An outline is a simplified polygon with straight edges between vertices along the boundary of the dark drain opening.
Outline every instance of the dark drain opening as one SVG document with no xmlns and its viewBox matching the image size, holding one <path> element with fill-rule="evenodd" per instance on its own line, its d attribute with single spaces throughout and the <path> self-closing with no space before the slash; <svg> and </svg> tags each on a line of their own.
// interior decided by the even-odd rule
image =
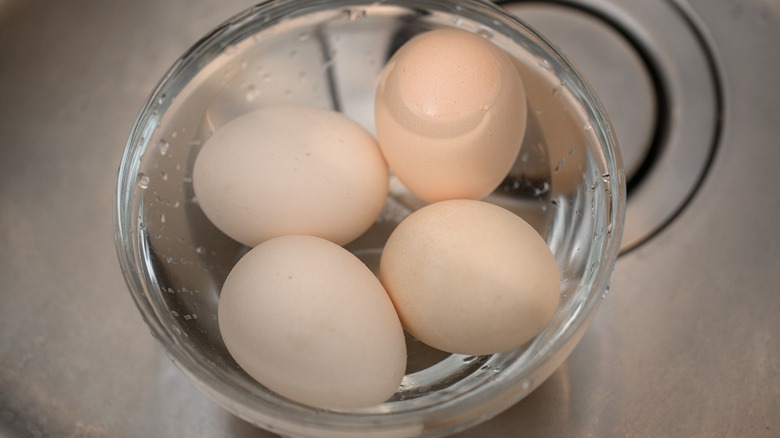
<svg viewBox="0 0 780 438">
<path fill-rule="evenodd" d="M 628 252 L 650 239 L 676 218 L 693 197 L 711 163 L 719 136 L 722 110 L 722 95 L 714 57 L 695 21 L 675 3 L 659 1 L 617 5 L 608 0 L 553 0 L 546 2 L 532 0 L 499 2 L 503 7 L 540 32 L 563 50 L 587 77 L 602 100 L 612 120 L 624 158 L 628 197 L 622 252 Z M 604 51 L 616 52 L 616 56 L 601 62 L 594 61 L 604 57 Z M 625 112 L 631 108 L 632 99 L 638 101 L 637 114 Z M 614 69 L 625 73 L 616 79 Z M 613 78 L 601 78 L 611 74 Z"/>
</svg>

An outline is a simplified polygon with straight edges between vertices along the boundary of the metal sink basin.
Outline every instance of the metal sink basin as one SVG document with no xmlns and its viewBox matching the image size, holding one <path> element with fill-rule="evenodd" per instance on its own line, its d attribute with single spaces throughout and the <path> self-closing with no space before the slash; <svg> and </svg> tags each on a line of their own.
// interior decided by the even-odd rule
<svg viewBox="0 0 780 438">
<path fill-rule="evenodd" d="M 780 92 L 775 83 L 780 64 L 780 3 L 764 0 L 656 0 L 564 0 L 549 2 L 502 2 L 504 6 L 550 37 L 584 70 L 612 114 L 631 178 L 625 245 L 614 274 L 609 294 L 581 344 L 546 383 L 509 410 L 460 437 L 569 436 L 778 436 L 780 429 L 780 287 L 780 236 L 776 231 L 780 214 L 780 122 Z M 271 437 L 219 408 L 176 369 L 147 330 L 128 293 L 115 257 L 111 211 L 116 168 L 131 124 L 146 95 L 173 61 L 204 33 L 254 1 L 106 1 L 0 0 L 0 353 L 0 437 L 85 436 L 93 437 L 197 436 Z"/>
</svg>

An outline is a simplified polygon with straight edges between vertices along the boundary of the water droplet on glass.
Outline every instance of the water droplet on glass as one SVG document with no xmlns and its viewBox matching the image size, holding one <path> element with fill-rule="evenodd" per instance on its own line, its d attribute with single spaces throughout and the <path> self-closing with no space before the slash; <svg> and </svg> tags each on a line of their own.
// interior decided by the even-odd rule
<svg viewBox="0 0 780 438">
<path fill-rule="evenodd" d="M 523 390 L 528 390 L 530 387 L 531 386 L 530 381 L 526 380 L 524 382 L 523 380 L 522 386 L 521 384 Z"/>
<path fill-rule="evenodd" d="M 593 127 L 588 121 L 583 127 L 584 130 L 586 131 L 590 131 L 594 128 Z"/>
<path fill-rule="evenodd" d="M 246 87 L 245 100 L 250 103 L 255 101 L 259 93 L 255 85 L 254 84 L 250 84 Z"/>
<path fill-rule="evenodd" d="M 476 34 L 486 39 L 491 40 L 493 37 L 493 33 L 487 30 L 483 29 L 482 29 L 478 31 L 477 30 Z"/>
<path fill-rule="evenodd" d="M 298 37 L 298 41 L 301 42 L 307 41 L 310 38 L 311 34 L 307 32 L 303 32 L 305 33 L 301 33 Z"/>
<path fill-rule="evenodd" d="M 149 186 L 150 178 L 146 175 L 143 173 L 139 173 L 138 176 L 138 186 L 142 189 L 147 189 Z"/>
<path fill-rule="evenodd" d="M 454 26 L 458 27 L 463 25 L 463 19 L 460 17 L 458 17 L 453 20 L 453 22 Z"/>
<path fill-rule="evenodd" d="M 165 224 L 166 220 L 166 217 L 164 213 L 160 213 L 160 222 L 161 224 Z"/>
<path fill-rule="evenodd" d="M 328 70 L 334 65 L 335 61 L 336 60 L 332 58 L 327 61 L 328 62 L 323 63 L 322 68 L 323 71 Z"/>
<path fill-rule="evenodd" d="M 545 59 L 541 59 L 538 64 L 542 69 L 547 70 L 552 70 L 552 67 L 549 61 Z"/>
<path fill-rule="evenodd" d="M 197 254 L 202 255 L 206 253 L 206 249 L 202 246 L 198 246 L 195 250 Z"/>
<path fill-rule="evenodd" d="M 170 144 L 165 139 L 161 139 L 158 145 L 158 147 L 161 155 L 165 156 L 168 152 L 170 148 Z"/>
<path fill-rule="evenodd" d="M 167 172 L 163 171 L 161 171 L 161 176 L 164 182 L 168 180 L 168 176 Z"/>
</svg>

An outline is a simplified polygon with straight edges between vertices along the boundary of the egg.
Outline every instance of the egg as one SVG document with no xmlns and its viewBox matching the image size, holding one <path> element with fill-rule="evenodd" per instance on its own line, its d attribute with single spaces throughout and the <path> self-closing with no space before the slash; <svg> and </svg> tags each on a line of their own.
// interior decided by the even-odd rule
<svg viewBox="0 0 780 438">
<path fill-rule="evenodd" d="M 291 234 L 310 234 L 327 239 L 339 244 L 345 244 L 357 237 L 372 225 L 385 204 L 388 188 L 388 169 L 375 139 L 363 127 L 340 113 L 322 108 L 299 106 L 274 106 L 259 109 L 232 120 L 216 131 L 206 142 L 196 158 L 193 171 L 193 188 L 200 206 L 207 218 L 220 230 L 235 240 L 252 247 L 273 237 Z"/>
<path fill-rule="evenodd" d="M 218 323 L 225 345 L 236 362 L 252 377 L 269 389 L 296 402 L 323 409 L 346 409 L 370 406 L 383 402 L 395 393 L 404 375 L 406 360 L 406 350 L 403 330 L 391 301 L 376 276 L 356 257 L 338 245 L 315 236 L 291 235 L 271 239 L 250 250 L 231 270 L 222 289 L 218 306 Z"/>
<path fill-rule="evenodd" d="M 391 58 L 381 74 L 375 97 L 375 122 L 378 141 L 391 170 L 414 195 L 428 202 L 457 198 L 480 199 L 496 188 L 508 173 L 518 154 L 525 131 L 527 110 L 525 92 L 522 81 L 509 55 L 483 37 L 455 28 L 441 28 L 418 35 L 402 46 Z"/>
<path fill-rule="evenodd" d="M 554 257 L 546 243 L 538 233 L 520 217 L 498 206 L 477 200 L 448 200 L 427 205 L 404 219 L 389 237 L 380 260 L 380 279 L 394 303 L 404 328 L 422 342 L 446 352 L 470 355 L 483 355 L 511 350 L 533 339 L 550 321 L 558 305 L 560 292 L 560 278 Z"/>
</svg>

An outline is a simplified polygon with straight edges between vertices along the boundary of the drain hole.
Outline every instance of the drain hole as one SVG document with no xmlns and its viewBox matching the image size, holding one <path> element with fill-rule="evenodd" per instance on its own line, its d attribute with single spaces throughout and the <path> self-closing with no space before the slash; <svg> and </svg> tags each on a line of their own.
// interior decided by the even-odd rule
<svg viewBox="0 0 780 438">
<path fill-rule="evenodd" d="M 601 0 L 556 0 L 548 2 L 528 1 L 500 2 L 501 6 L 538 31 L 559 47 L 584 74 L 603 103 L 612 122 L 623 158 L 628 194 L 626 217 L 621 250 L 624 254 L 653 237 L 679 214 L 698 187 L 711 161 L 719 133 L 719 115 L 721 111 L 720 86 L 711 53 L 691 19 L 669 2 L 641 2 L 617 5 Z"/>
</svg>

